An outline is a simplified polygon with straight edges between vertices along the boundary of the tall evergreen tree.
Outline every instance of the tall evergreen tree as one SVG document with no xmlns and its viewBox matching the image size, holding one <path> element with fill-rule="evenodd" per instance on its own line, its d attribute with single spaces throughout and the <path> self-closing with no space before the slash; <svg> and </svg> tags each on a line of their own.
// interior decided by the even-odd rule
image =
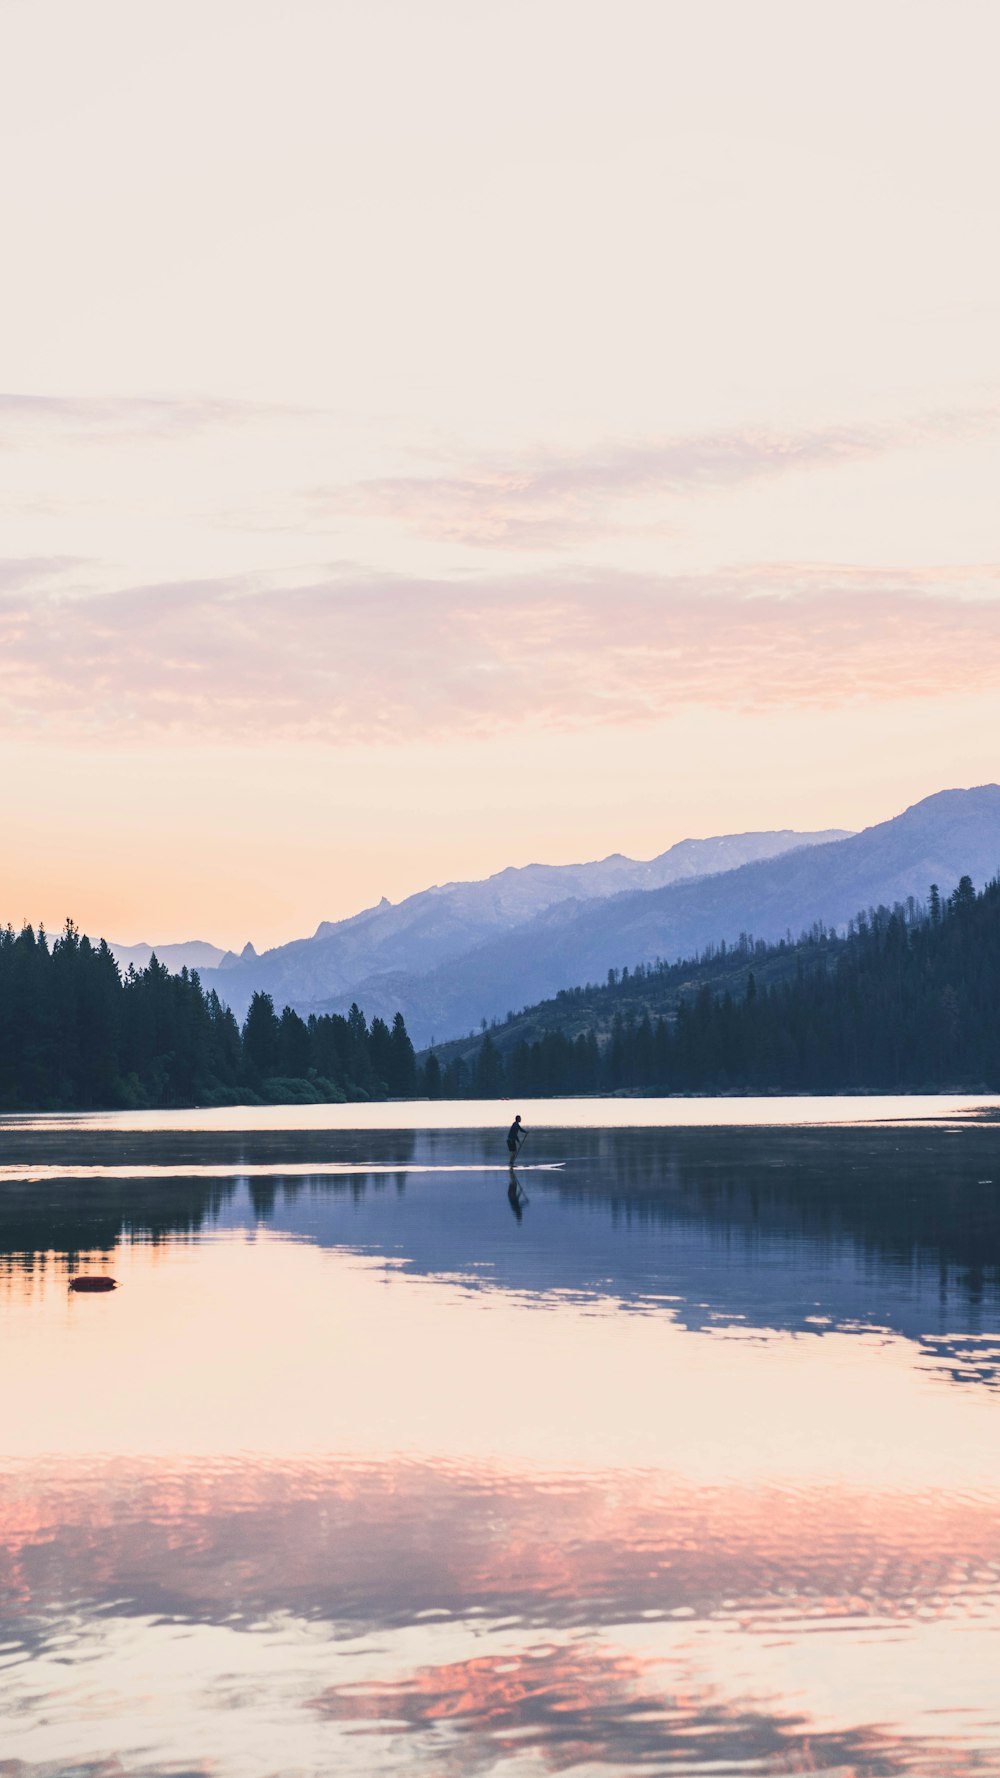
<svg viewBox="0 0 1000 1778">
<path fill-rule="evenodd" d="M 411 1097 L 415 1092 L 417 1083 L 415 1053 L 401 1013 L 397 1011 L 394 1017 L 390 1037 L 387 1079 L 390 1096 L 397 1098 Z"/>
<path fill-rule="evenodd" d="M 280 1052 L 280 1028 L 271 995 L 258 990 L 253 994 L 242 1030 L 242 1040 L 244 1064 L 249 1074 L 258 1080 L 277 1074 Z"/>
</svg>

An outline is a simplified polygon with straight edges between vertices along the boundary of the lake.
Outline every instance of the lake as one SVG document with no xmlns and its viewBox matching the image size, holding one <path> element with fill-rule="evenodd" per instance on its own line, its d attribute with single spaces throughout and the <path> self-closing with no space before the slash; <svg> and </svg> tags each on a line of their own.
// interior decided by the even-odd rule
<svg viewBox="0 0 1000 1778">
<path fill-rule="evenodd" d="M 654 1774 L 971 1778 L 1000 1772 L 1000 1102 L 961 1098 L 602 1101 L 382 1105 L 0 1118 L 0 1778 L 294 1778 L 411 1773 L 417 1778 Z M 512 1188 L 503 1137 L 515 1108 L 530 1132 Z M 71 1276 L 113 1274 L 113 1293 L 71 1293 Z"/>
</svg>

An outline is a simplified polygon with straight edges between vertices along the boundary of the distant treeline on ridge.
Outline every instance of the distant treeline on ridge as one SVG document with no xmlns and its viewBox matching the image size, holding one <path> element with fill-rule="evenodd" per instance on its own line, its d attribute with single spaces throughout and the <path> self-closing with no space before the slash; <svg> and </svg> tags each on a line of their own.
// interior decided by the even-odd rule
<svg viewBox="0 0 1000 1778">
<path fill-rule="evenodd" d="M 932 884 L 927 907 L 913 900 L 860 913 L 842 935 L 818 925 L 800 939 L 713 946 L 696 960 L 609 970 L 607 984 L 568 990 L 462 1042 L 452 1042 L 426 1058 L 422 1071 L 431 1096 L 462 1097 L 581 1095 L 600 1093 L 832 1093 L 873 1090 L 1000 1089 L 1000 881 L 991 881 L 978 896 L 968 875 L 947 899 Z"/>
<path fill-rule="evenodd" d="M 288 1007 L 277 1017 L 269 995 L 255 994 L 242 1027 L 214 991 L 206 994 L 196 973 L 171 974 L 153 957 L 145 970 L 129 969 L 123 977 L 107 943 L 93 944 L 70 922 L 51 946 L 43 930 L 0 930 L 0 1109 L 31 1110 L 339 1101 L 414 1095 L 417 1086 L 413 1049 L 400 1014 L 390 1027 L 377 1017 L 369 1025 L 355 1004 L 347 1015 L 311 1016 L 307 1022 Z"/>
</svg>

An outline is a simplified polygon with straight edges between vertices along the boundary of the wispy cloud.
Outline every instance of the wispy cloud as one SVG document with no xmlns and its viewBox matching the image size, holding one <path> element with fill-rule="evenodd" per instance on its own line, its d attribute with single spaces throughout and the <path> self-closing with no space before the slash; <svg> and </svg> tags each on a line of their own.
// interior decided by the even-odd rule
<svg viewBox="0 0 1000 1778">
<path fill-rule="evenodd" d="M 40 432 L 80 438 L 159 439 L 185 438 L 220 428 L 288 417 L 308 418 L 308 410 L 201 396 L 178 398 L 147 396 L 53 396 L 0 391 L 0 444 L 9 446 Z"/>
<path fill-rule="evenodd" d="M 683 492 L 725 488 L 800 471 L 832 467 L 901 450 L 953 442 L 997 427 L 997 412 L 985 409 L 928 417 L 894 425 L 835 426 L 797 431 L 750 428 L 614 443 L 574 454 L 529 453 L 517 458 L 445 467 L 441 472 L 380 478 L 316 492 L 315 502 L 325 510 L 396 521 L 417 536 L 440 542 L 529 550 L 560 548 L 620 530 L 625 509 L 665 502 L 658 519 L 650 512 L 645 523 L 652 529 L 669 524 L 669 501 Z"/>
<path fill-rule="evenodd" d="M 647 722 L 689 705 L 757 710 L 773 707 L 838 707 L 857 702 L 1000 689 L 1000 567 L 927 572 L 765 565 L 708 577 L 597 576 L 497 578 L 463 584 L 340 575 L 309 585 L 279 586 L 268 580 L 196 581 L 71 596 L 53 590 L 0 592 L 0 726 L 33 725 L 81 736 L 165 731 L 255 739 L 293 736 L 362 743 L 482 735 L 530 722 L 554 728 Z"/>
<path fill-rule="evenodd" d="M 84 565 L 79 558 L 68 556 L 20 557 L 0 558 L 0 594 L 18 592 L 41 587 L 55 579 L 62 577 Z"/>
</svg>

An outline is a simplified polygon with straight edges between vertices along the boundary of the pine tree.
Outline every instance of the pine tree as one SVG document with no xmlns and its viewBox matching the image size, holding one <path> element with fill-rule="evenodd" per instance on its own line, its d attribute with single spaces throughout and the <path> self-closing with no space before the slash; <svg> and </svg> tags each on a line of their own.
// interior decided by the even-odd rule
<svg viewBox="0 0 1000 1778">
<path fill-rule="evenodd" d="M 398 1010 L 394 1017 L 390 1039 L 388 1074 L 389 1095 L 398 1098 L 412 1097 L 416 1090 L 416 1066 L 414 1049 L 401 1014 Z"/>
<path fill-rule="evenodd" d="M 280 1028 L 271 996 L 265 992 L 258 991 L 253 994 L 242 1030 L 243 1061 L 246 1074 L 255 1083 L 259 1084 L 264 1079 L 277 1073 L 280 1048 Z"/>
</svg>

